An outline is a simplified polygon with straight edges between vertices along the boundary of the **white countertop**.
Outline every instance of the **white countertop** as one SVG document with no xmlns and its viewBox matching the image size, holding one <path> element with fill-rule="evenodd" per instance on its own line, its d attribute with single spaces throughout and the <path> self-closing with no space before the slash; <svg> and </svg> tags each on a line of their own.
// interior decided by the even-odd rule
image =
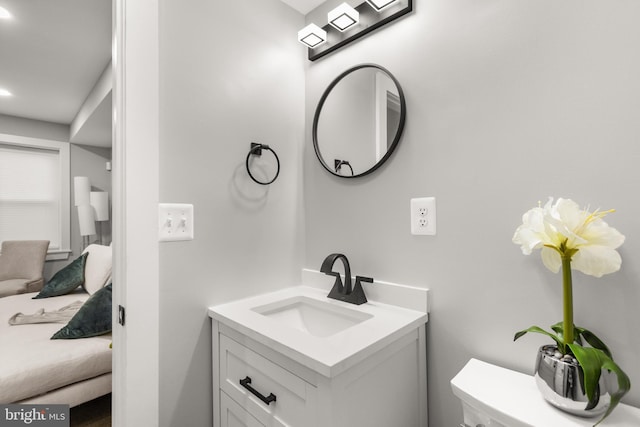
<svg viewBox="0 0 640 427">
<path fill-rule="evenodd" d="M 327 291 L 309 286 L 296 286 L 212 307 L 208 311 L 210 317 L 277 351 L 326 377 L 330 378 L 338 375 L 365 358 L 380 350 L 390 343 L 427 322 L 427 313 L 373 301 L 368 302 L 359 306 L 327 298 Z M 280 321 L 262 315 L 251 309 L 296 296 L 302 296 L 368 314 L 372 317 L 333 335 L 326 337 L 318 337 L 290 327 Z"/>
<path fill-rule="evenodd" d="M 583 427 L 592 426 L 601 418 L 582 418 L 565 413 L 553 407 L 544 400 L 537 388 L 534 377 L 474 359 L 471 359 L 467 364 L 451 381 L 454 394 L 460 399 L 501 423 L 513 427 L 553 427 L 557 426 L 568 427 Z M 623 404 L 619 404 L 614 410 L 599 426 L 604 427 L 627 427 L 640 426 L 640 409 Z"/>
</svg>

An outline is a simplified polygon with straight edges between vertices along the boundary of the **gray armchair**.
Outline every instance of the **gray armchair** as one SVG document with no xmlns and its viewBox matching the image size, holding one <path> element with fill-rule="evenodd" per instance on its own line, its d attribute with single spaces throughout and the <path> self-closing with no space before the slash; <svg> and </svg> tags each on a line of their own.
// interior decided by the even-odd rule
<svg viewBox="0 0 640 427">
<path fill-rule="evenodd" d="M 3 241 L 0 253 L 0 297 L 24 293 L 41 291 L 44 283 L 43 274 L 44 264 L 49 244 L 49 240 L 26 240 L 24 241 Z"/>
</svg>

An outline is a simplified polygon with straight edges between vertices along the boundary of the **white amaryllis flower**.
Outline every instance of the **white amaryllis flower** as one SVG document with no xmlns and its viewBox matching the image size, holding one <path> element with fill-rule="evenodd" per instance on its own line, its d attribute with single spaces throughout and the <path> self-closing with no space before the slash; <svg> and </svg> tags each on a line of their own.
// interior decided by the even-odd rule
<svg viewBox="0 0 640 427">
<path fill-rule="evenodd" d="M 523 223 L 516 231 L 513 237 L 513 242 L 521 246 L 522 252 L 527 256 L 535 249 L 540 248 L 543 263 L 550 270 L 557 273 L 562 265 L 562 257 L 567 257 L 571 262 L 572 269 L 580 271 L 588 275 L 599 277 L 619 270 L 621 265 L 621 258 L 616 249 L 624 242 L 625 237 L 614 228 L 609 226 L 602 218 L 614 210 L 589 212 L 582 209 L 572 200 L 559 198 L 555 203 L 551 197 L 544 207 L 537 207 L 530 210 L 523 215 Z"/>
<path fill-rule="evenodd" d="M 523 224 L 515 231 L 512 241 L 521 246 L 522 253 L 529 255 L 535 249 L 541 249 L 541 254 L 544 265 L 553 272 L 558 272 L 562 266 L 563 321 L 552 326 L 552 333 L 535 325 L 516 333 L 514 341 L 529 332 L 541 333 L 550 337 L 556 342 L 558 351 L 564 355 L 570 354 L 576 358 L 584 374 L 580 379 L 580 384 L 586 392 L 590 404 L 597 401 L 599 395 L 598 384 L 605 369 L 615 374 L 618 381 L 617 391 L 611 394 L 610 405 L 605 414 L 595 425 L 607 417 L 630 388 L 630 379 L 613 360 L 610 351 L 604 343 L 591 332 L 586 329 L 575 326 L 573 319 L 572 269 L 597 277 L 620 270 L 621 258 L 616 250 L 624 241 L 624 236 L 616 230 L 605 223 L 602 218 L 614 210 L 592 212 L 581 210 L 576 203 L 568 199 L 559 199 L 554 203 L 551 197 L 544 207 L 533 208 L 523 215 Z M 583 339 L 589 346 L 582 346 Z"/>
</svg>

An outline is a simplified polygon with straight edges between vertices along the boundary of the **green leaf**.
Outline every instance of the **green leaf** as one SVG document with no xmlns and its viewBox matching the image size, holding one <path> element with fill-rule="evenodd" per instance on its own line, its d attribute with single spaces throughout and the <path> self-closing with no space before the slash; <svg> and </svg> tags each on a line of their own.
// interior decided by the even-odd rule
<svg viewBox="0 0 640 427">
<path fill-rule="evenodd" d="M 561 322 L 559 322 L 551 326 L 551 329 L 555 332 L 560 336 L 562 335 L 563 329 L 563 323 Z"/>
<path fill-rule="evenodd" d="M 579 335 L 583 336 L 586 341 L 593 347 L 602 350 L 609 358 L 613 358 L 610 351 L 604 342 L 600 340 L 597 336 L 587 329 L 577 327 L 575 328 Z"/>
<path fill-rule="evenodd" d="M 578 361 L 584 373 L 584 384 L 587 395 L 590 402 L 594 400 L 596 389 L 601 375 L 602 369 L 606 369 L 616 374 L 618 382 L 618 389 L 614 392 L 610 391 L 611 400 L 609 408 L 603 416 L 594 426 L 594 427 L 601 423 L 615 408 L 622 398 L 630 390 L 630 381 L 628 377 L 616 363 L 602 350 L 597 348 L 585 347 L 575 344 L 568 344 L 572 352 Z"/>
<path fill-rule="evenodd" d="M 607 369 L 615 373 L 617 377 L 618 383 L 618 391 L 611 393 L 611 402 L 609 407 L 607 411 L 594 427 L 604 420 L 613 410 L 617 406 L 621 399 L 629 390 L 631 385 L 629 378 L 611 358 L 603 364 L 603 368 Z"/>
<path fill-rule="evenodd" d="M 558 347 L 563 354 L 565 354 L 565 346 L 562 340 L 558 336 L 543 329 L 537 326 L 532 326 L 527 329 L 517 332 L 514 337 L 514 341 L 518 339 L 524 335 L 529 332 L 533 332 L 542 334 L 550 337 L 557 343 Z"/>
<path fill-rule="evenodd" d="M 598 354 L 596 352 L 590 351 L 595 349 L 586 348 L 575 344 L 568 344 L 572 352 L 578 361 L 584 373 L 584 385 L 587 396 L 590 402 L 594 400 L 596 396 L 596 390 L 601 374 L 602 364 Z"/>
</svg>

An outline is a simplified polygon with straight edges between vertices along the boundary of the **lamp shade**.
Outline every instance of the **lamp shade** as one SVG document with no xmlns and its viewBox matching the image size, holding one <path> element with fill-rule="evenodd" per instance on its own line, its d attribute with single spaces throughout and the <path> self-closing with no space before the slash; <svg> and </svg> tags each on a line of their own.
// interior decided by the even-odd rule
<svg viewBox="0 0 640 427">
<path fill-rule="evenodd" d="M 77 206 L 80 234 L 83 236 L 88 236 L 96 234 L 94 215 L 93 209 L 91 205 L 87 204 L 88 205 L 83 205 Z"/>
<path fill-rule="evenodd" d="M 90 182 L 88 177 L 78 176 L 74 178 L 74 202 L 75 206 L 90 205 L 90 191 L 91 187 Z"/>
<path fill-rule="evenodd" d="M 99 192 L 92 191 L 90 194 L 90 204 L 93 209 L 94 217 L 95 221 L 105 221 L 109 220 L 109 211 L 108 192 Z"/>
</svg>

